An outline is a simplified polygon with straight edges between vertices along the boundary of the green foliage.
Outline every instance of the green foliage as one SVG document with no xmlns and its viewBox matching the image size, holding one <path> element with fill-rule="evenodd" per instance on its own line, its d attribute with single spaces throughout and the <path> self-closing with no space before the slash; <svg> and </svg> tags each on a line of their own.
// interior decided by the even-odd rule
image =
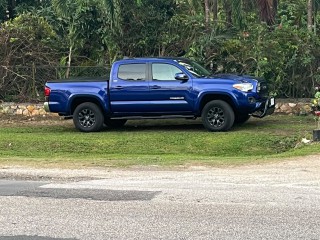
<svg viewBox="0 0 320 240">
<path fill-rule="evenodd" d="M 56 60 L 59 55 L 56 50 L 57 44 L 56 35 L 52 28 L 44 18 L 35 16 L 30 14 L 23 14 L 11 21 L 8 21 L 0 25 L 0 74 L 1 78 L 0 87 L 0 99 L 11 99 L 11 96 L 21 97 L 21 101 L 33 99 L 38 97 L 40 89 L 42 93 L 43 86 L 36 84 L 36 73 L 33 71 L 26 71 L 26 69 L 22 68 L 11 69 L 10 66 L 23 66 L 44 65 L 57 64 Z M 31 93 L 29 96 L 24 96 L 26 92 Z"/>
<path fill-rule="evenodd" d="M 232 72 L 244 74 L 250 74 L 262 77 L 266 79 L 270 82 L 273 94 L 279 97 L 310 97 L 313 93 L 313 85 L 317 82 L 320 73 L 318 68 L 319 64 L 320 54 L 319 50 L 320 46 L 319 38 L 313 34 L 308 32 L 304 29 L 301 29 L 284 23 L 272 31 L 267 27 L 259 24 L 253 25 L 244 33 L 242 32 L 238 33 L 238 37 L 223 41 L 214 56 L 213 61 L 224 67 L 217 70 L 224 72 Z"/>
<path fill-rule="evenodd" d="M 0 0 L 1 21 L 7 20 L 6 9 L 10 18 L 16 18 L 5 23 L 1 30 L 0 40 L 8 39 L 6 46 L 19 46 L 23 35 L 30 37 L 34 44 L 31 52 L 40 49 L 45 49 L 42 54 L 29 54 L 29 51 L 17 51 L 20 60 L 7 62 L 6 64 L 25 64 L 34 58 L 36 62 L 41 62 L 45 58 L 49 58 L 51 63 L 62 63 L 67 66 L 72 65 L 93 65 L 109 64 L 124 56 L 186 56 L 212 67 L 215 73 L 226 72 L 255 75 L 266 78 L 270 84 L 273 94 L 283 97 L 311 97 L 313 86 L 320 82 L 319 60 L 320 56 L 320 40 L 317 34 L 320 18 L 318 12 L 320 5 L 320 0 L 314 0 L 314 16 L 315 24 L 313 33 L 307 30 L 307 4 L 305 0 L 262 1 L 248 0 L 235 0 L 217 1 L 218 16 L 213 16 L 214 1 L 208 1 L 210 10 L 208 14 L 204 9 L 204 1 L 188 0 L 37 0 L 14 0 L 9 2 L 5 0 Z M 6 58 L 8 48 L 2 48 L 0 58 Z M 31 23 L 23 16 L 29 16 Z M 19 23 L 21 15 L 25 19 Z M 205 22 L 206 17 L 210 22 Z M 261 19 L 267 23 L 261 23 Z M 41 60 L 37 61 L 35 56 Z"/>
<path fill-rule="evenodd" d="M 0 23 L 4 21 L 6 18 L 7 1 L 8 0 L 0 0 Z"/>
<path fill-rule="evenodd" d="M 169 27 L 176 27 L 169 24 L 174 14 L 176 7 L 173 0 L 147 0 L 137 7 L 131 6 L 129 11 L 128 7 L 130 0 L 127 0 L 122 7 L 122 10 L 125 14 L 122 23 L 123 34 L 120 39 L 120 48 L 124 56 L 153 56 L 164 55 L 164 48 L 168 45 L 170 40 L 167 34 L 174 34 L 172 29 Z"/>
<path fill-rule="evenodd" d="M 29 14 L 23 14 L 11 21 L 8 21 L 2 24 L 0 28 L 0 63 L 3 65 L 20 65 L 33 62 L 39 64 L 44 61 L 45 57 L 40 55 L 47 53 L 51 48 L 53 46 L 56 39 L 56 35 L 52 27 L 44 18 L 33 15 Z"/>
</svg>

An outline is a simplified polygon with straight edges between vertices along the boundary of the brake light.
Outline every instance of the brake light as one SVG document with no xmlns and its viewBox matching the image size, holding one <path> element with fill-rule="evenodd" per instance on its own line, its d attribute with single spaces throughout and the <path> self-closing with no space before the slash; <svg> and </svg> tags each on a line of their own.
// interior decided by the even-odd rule
<svg viewBox="0 0 320 240">
<path fill-rule="evenodd" d="M 44 93 L 46 97 L 50 97 L 49 96 L 51 92 L 51 89 L 50 88 L 46 86 L 44 90 Z"/>
</svg>

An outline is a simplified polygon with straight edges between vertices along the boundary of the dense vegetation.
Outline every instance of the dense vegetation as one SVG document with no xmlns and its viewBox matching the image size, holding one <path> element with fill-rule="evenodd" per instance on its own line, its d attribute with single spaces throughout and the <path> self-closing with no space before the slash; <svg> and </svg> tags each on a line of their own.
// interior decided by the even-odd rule
<svg viewBox="0 0 320 240">
<path fill-rule="evenodd" d="M 320 38 L 316 31 L 320 20 L 318 12 L 320 0 L 153 0 L 0 0 L 0 100 L 20 99 L 25 100 L 39 98 L 39 93 L 47 76 L 39 80 L 41 71 L 37 67 L 42 65 L 42 71 L 50 72 L 49 76 L 61 76 L 43 68 L 43 66 L 54 67 L 58 66 L 67 67 L 63 74 L 69 76 L 70 66 L 105 66 L 125 56 L 133 57 L 148 56 L 185 56 L 199 61 L 216 73 L 224 72 L 255 75 L 265 78 L 269 81 L 273 94 L 279 97 L 312 97 L 314 85 L 320 84 Z M 17 95 L 21 98 L 11 98 Z"/>
</svg>

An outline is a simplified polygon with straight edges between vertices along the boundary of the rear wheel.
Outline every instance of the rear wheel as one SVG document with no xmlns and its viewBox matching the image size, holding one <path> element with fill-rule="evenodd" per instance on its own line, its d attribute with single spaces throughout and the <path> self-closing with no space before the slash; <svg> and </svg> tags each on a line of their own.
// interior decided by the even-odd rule
<svg viewBox="0 0 320 240">
<path fill-rule="evenodd" d="M 235 116 L 234 117 L 234 112 L 230 105 L 224 101 L 220 100 L 214 100 L 209 102 L 205 105 L 205 106 L 202 111 L 202 121 L 205 128 L 210 131 L 225 131 L 229 130 L 232 126 L 234 122 Z"/>
<path fill-rule="evenodd" d="M 107 126 L 111 128 L 119 128 L 124 126 L 124 124 L 128 121 L 125 119 L 115 119 L 105 118 L 104 122 L 106 126 Z"/>
<path fill-rule="evenodd" d="M 104 117 L 101 110 L 96 104 L 90 102 L 86 102 L 77 106 L 73 114 L 73 120 L 75 127 L 79 130 L 83 132 L 95 132 L 100 131 L 103 126 L 104 118 Z"/>
</svg>

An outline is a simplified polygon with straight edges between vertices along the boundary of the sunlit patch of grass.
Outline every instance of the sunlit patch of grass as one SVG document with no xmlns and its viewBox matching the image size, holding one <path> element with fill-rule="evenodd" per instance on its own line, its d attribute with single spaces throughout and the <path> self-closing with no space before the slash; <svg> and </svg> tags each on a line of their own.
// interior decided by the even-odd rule
<svg viewBox="0 0 320 240">
<path fill-rule="evenodd" d="M 218 166 L 223 165 L 233 165 L 254 163 L 258 161 L 266 161 L 270 159 L 319 153 L 320 144 L 315 144 L 306 146 L 299 144 L 302 138 L 311 138 L 314 121 L 312 117 L 282 116 L 270 116 L 263 119 L 253 119 L 241 126 L 236 126 L 229 132 L 207 132 L 202 126 L 200 121 L 172 120 L 129 121 L 125 127 L 119 130 L 105 129 L 101 132 L 87 134 L 76 131 L 70 122 L 65 124 L 61 123 L 57 124 L 23 126 L 7 125 L 0 128 L 0 164 L 28 164 L 42 166 L 94 166 L 123 167 L 135 165 L 155 165 L 166 166 L 170 165 L 201 164 Z"/>
</svg>

